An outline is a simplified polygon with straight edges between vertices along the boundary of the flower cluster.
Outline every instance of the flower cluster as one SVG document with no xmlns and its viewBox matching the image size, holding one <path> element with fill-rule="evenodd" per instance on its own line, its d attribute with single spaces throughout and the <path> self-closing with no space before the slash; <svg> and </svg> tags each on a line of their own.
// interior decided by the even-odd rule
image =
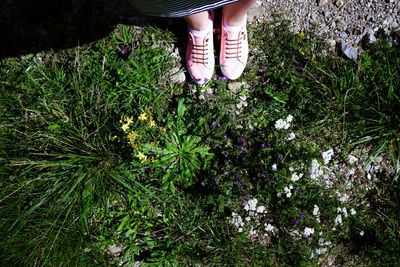
<svg viewBox="0 0 400 267">
<path fill-rule="evenodd" d="M 122 124 L 121 127 L 127 138 L 130 145 L 134 148 L 135 156 L 140 162 L 145 163 L 154 162 L 157 155 L 146 155 L 142 150 L 143 144 L 148 143 L 150 147 L 157 148 L 160 142 L 153 137 L 157 135 L 166 131 L 165 127 L 157 127 L 156 123 L 152 117 L 151 112 L 142 112 L 135 121 L 134 116 L 125 116 L 121 118 L 120 123 Z M 159 133 L 155 133 L 156 129 Z"/>
<path fill-rule="evenodd" d="M 283 129 L 287 130 L 290 126 L 291 121 L 292 123 L 293 117 L 292 115 L 288 115 L 286 119 L 278 119 L 275 123 L 275 128 L 278 130 Z"/>
</svg>

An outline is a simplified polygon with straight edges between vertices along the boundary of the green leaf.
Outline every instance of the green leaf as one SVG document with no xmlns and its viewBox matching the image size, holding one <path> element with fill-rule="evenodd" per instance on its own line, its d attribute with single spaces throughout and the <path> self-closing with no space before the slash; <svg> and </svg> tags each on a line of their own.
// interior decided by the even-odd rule
<svg viewBox="0 0 400 267">
<path fill-rule="evenodd" d="M 184 114 L 184 113 L 187 109 L 184 104 L 184 98 L 180 98 L 178 102 L 178 119 L 182 118 Z"/>
</svg>

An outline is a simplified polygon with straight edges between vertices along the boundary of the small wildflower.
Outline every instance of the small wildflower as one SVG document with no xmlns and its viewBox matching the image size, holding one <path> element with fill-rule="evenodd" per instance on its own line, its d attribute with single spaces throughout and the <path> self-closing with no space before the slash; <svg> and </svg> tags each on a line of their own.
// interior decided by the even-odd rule
<svg viewBox="0 0 400 267">
<path fill-rule="evenodd" d="M 155 124 L 154 120 L 150 120 L 148 124 L 149 127 L 151 127 L 155 126 Z"/>
<path fill-rule="evenodd" d="M 126 124 L 128 125 L 132 123 L 133 119 L 133 117 L 128 117 L 130 118 L 126 118 Z"/>
<path fill-rule="evenodd" d="M 306 216 L 303 214 L 302 213 L 300 217 L 303 218 Z"/>
<path fill-rule="evenodd" d="M 246 159 L 245 157 L 242 157 L 242 158 L 243 163 Z"/>
<path fill-rule="evenodd" d="M 126 49 L 122 49 L 121 52 L 121 54 L 125 55 L 127 52 L 127 50 Z"/>
<path fill-rule="evenodd" d="M 265 148 L 265 143 L 264 143 L 260 146 L 263 148 Z"/>
<path fill-rule="evenodd" d="M 139 152 L 137 156 L 139 159 L 140 160 L 143 162 L 145 162 L 147 160 L 147 156 L 145 155 L 141 152 Z"/>
<path fill-rule="evenodd" d="M 214 179 L 215 181 L 219 181 L 219 180 L 216 176 Z"/>
<path fill-rule="evenodd" d="M 364 231 L 361 231 L 360 234 L 360 236 L 363 236 L 364 235 Z"/>
<path fill-rule="evenodd" d="M 252 109 L 253 114 L 255 111 L 256 113 L 256 109 Z"/>
<path fill-rule="evenodd" d="M 127 124 L 123 124 L 122 127 L 121 127 L 124 132 L 129 128 L 129 125 Z"/>
<path fill-rule="evenodd" d="M 246 139 L 244 138 L 242 138 L 242 142 L 245 143 L 246 141 Z"/>
<path fill-rule="evenodd" d="M 227 140 L 227 136 L 225 134 L 224 139 Z"/>
<path fill-rule="evenodd" d="M 301 31 L 298 35 L 302 38 L 304 37 L 304 33 L 302 32 Z"/>
<path fill-rule="evenodd" d="M 215 126 L 216 124 L 216 122 L 214 120 L 212 123 L 212 126 Z"/>
<path fill-rule="evenodd" d="M 267 146 L 270 147 L 271 145 L 271 143 L 268 143 Z"/>
<path fill-rule="evenodd" d="M 272 168 L 273 171 L 277 171 L 277 164 L 273 164 L 271 168 Z"/>
<path fill-rule="evenodd" d="M 224 175 L 228 175 L 228 172 L 226 171 L 225 170 Z"/>
<path fill-rule="evenodd" d="M 297 220 L 293 223 L 297 225 L 298 223 L 299 225 L 299 221 Z"/>
<path fill-rule="evenodd" d="M 139 119 L 143 121 L 147 119 L 147 115 L 145 111 L 144 113 L 142 113 L 139 117 Z"/>
<path fill-rule="evenodd" d="M 166 127 L 161 127 L 160 130 L 162 132 L 166 132 Z"/>
<path fill-rule="evenodd" d="M 220 77 L 222 76 L 218 77 L 219 80 L 225 82 L 227 81 L 227 78 L 224 76 Z"/>
<path fill-rule="evenodd" d="M 202 181 L 201 184 L 203 187 L 205 186 L 204 181 Z"/>
</svg>

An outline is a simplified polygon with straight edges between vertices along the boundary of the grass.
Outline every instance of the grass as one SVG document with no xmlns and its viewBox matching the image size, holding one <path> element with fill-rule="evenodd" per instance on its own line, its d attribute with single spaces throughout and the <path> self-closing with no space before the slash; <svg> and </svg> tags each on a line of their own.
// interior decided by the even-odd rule
<svg viewBox="0 0 400 267">
<path fill-rule="evenodd" d="M 369 48 L 357 62 L 345 60 L 333 54 L 324 56 L 327 45 L 312 33 L 301 35 L 290 33 L 288 21 L 259 25 L 250 29 L 251 51 L 250 63 L 239 83 L 214 80 L 193 94 L 188 85 L 170 84 L 167 75 L 174 61 L 167 51 L 175 41 L 171 32 L 148 26 L 139 34 L 131 26 L 120 25 L 107 37 L 89 44 L 56 52 L 47 52 L 0 60 L 1 124 L 0 130 L 1 220 L 1 262 L 6 265 L 107 265 L 140 261 L 144 265 L 246 265 L 318 265 L 333 259 L 336 265 L 398 265 L 399 241 L 399 117 L 398 113 L 400 80 L 396 78 L 400 68 L 400 48 L 389 46 L 387 41 L 380 40 Z M 289 129 L 276 129 L 276 121 L 288 119 Z M 247 205 L 258 199 L 257 208 L 264 207 L 265 212 L 256 212 Z M 364 169 L 369 165 L 383 169 L 369 174 Z M 331 147 L 335 153 L 327 162 L 323 157 Z M 357 156 L 357 163 L 348 163 L 348 155 Z M 121 248 L 116 252 L 109 254 L 112 244 Z M 243 223 L 235 222 L 233 213 L 239 215 Z M 304 236 L 306 228 L 315 232 Z M 293 140 L 288 140 L 290 132 L 296 135 Z"/>
</svg>

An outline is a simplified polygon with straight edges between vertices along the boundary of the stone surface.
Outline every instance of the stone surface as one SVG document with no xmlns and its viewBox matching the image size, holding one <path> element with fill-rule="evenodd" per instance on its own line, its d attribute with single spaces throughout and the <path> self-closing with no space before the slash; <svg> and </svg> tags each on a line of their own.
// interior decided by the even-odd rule
<svg viewBox="0 0 400 267">
<path fill-rule="evenodd" d="M 178 84 L 182 84 L 186 81 L 186 77 L 183 71 L 181 71 L 179 67 L 173 67 L 169 72 L 170 81 L 173 83 Z"/>
<path fill-rule="evenodd" d="M 351 59 L 356 60 L 358 56 L 358 50 L 357 48 L 352 46 L 348 44 L 344 41 L 341 41 L 340 44 L 340 49 L 343 54 L 348 58 Z"/>
</svg>

